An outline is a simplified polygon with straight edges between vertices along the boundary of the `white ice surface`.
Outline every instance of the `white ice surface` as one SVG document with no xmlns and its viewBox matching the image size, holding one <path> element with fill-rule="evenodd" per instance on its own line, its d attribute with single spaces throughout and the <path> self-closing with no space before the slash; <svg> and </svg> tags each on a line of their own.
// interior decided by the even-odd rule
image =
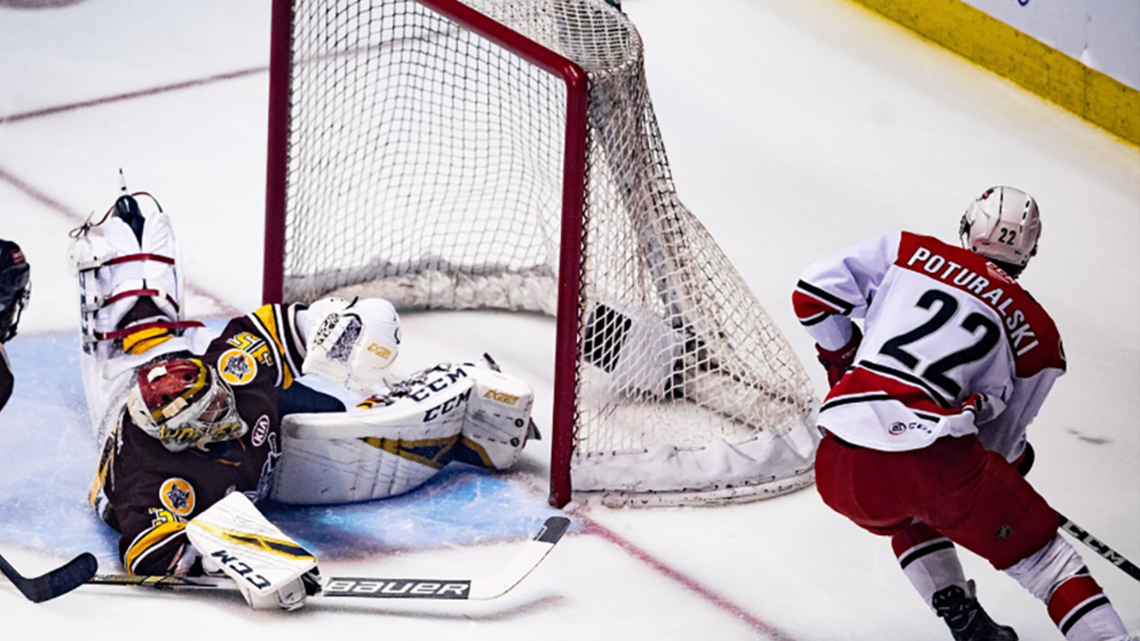
<svg viewBox="0 0 1140 641">
<path fill-rule="evenodd" d="M 1134 561 L 1140 558 L 1140 151 L 1133 147 L 845 0 L 624 0 L 646 43 L 649 82 L 681 199 L 703 220 L 792 342 L 822 391 L 823 375 L 790 310 L 790 290 L 807 262 L 859 240 L 902 227 L 951 239 L 968 201 L 992 184 L 1013 184 L 1036 195 L 1045 218 L 1041 249 L 1022 282 L 1052 311 L 1062 331 L 1070 367 L 1030 433 L 1039 458 L 1030 480 L 1055 506 Z M 113 203 L 121 166 L 133 188 L 153 192 L 173 218 L 182 243 L 192 315 L 213 316 L 249 311 L 260 302 L 267 75 L 269 2 L 244 0 L 81 0 L 58 9 L 20 10 L 0 1 L 0 236 L 21 242 L 33 266 L 34 298 L 10 350 L 17 374 L 16 396 L 0 417 L 0 552 L 26 574 L 39 574 L 84 548 L 96 551 L 110 571 L 110 536 L 82 507 L 92 451 L 77 407 L 74 289 L 64 263 L 68 230 Z M 117 588 L 85 588 L 48 604 L 33 605 L 0 580 L 1 639 L 112 639 L 145 634 L 267 639 L 354 638 L 635 640 L 749 639 L 909 641 L 950 638 L 905 582 L 886 540 L 873 538 L 827 510 L 812 489 L 777 499 L 738 507 L 641 511 L 575 507 L 576 527 L 530 578 L 504 599 L 486 603 L 327 603 L 294 614 L 250 612 L 237 596 L 156 594 Z M 548 440 L 529 445 L 518 473 L 504 480 L 462 472 L 398 502 L 289 518 L 325 555 L 324 573 L 453 576 L 492 570 L 543 514 Z M 537 389 L 536 419 L 548 425 L 552 326 L 547 320 L 498 314 L 406 316 L 405 367 L 489 350 L 505 368 L 530 380 Z M 963 552 L 987 610 L 1029 639 L 1060 639 L 1043 609 L 1011 580 Z M 1089 566 L 1134 633 L 1140 630 L 1140 585 L 1081 547 Z M 178 83 L 250 70 L 246 75 L 168 91 L 153 91 Z M 87 101 L 97 103 L 38 116 L 21 115 Z M 102 100 L 133 91 L 142 97 Z"/>
</svg>

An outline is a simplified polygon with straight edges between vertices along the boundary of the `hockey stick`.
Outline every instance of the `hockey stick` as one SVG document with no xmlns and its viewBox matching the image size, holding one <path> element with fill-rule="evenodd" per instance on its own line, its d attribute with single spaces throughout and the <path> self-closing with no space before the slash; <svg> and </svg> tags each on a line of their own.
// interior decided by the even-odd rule
<svg viewBox="0 0 1140 641">
<path fill-rule="evenodd" d="M 556 516 L 547 519 L 542 528 L 508 563 L 491 575 L 469 579 L 430 579 L 331 577 L 322 581 L 321 597 L 360 597 L 390 599 L 474 600 L 497 598 L 508 592 L 528 576 L 549 553 L 569 528 L 570 522 L 566 517 Z M 98 585 L 129 585 L 165 589 L 205 589 L 238 590 L 232 580 L 227 577 L 206 577 L 180 578 L 171 576 L 105 575 L 96 574 L 88 583 Z"/>
<path fill-rule="evenodd" d="M 1083 543 L 1133 578 L 1140 581 L 1140 568 L 1102 542 L 1092 536 L 1065 516 L 1058 512 L 1057 514 L 1061 522 L 1061 529 L 1065 532 Z"/>
<path fill-rule="evenodd" d="M 0 570 L 26 598 L 36 603 L 43 602 L 65 594 L 90 581 L 97 572 L 97 561 L 93 555 L 85 552 L 62 566 L 37 577 L 27 578 L 18 573 L 4 558 L 0 556 Z"/>
</svg>

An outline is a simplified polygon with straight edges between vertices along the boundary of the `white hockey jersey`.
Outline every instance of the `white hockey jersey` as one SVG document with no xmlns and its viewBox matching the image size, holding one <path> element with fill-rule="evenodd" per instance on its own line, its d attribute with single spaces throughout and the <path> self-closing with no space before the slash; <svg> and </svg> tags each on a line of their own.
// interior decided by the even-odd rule
<svg viewBox="0 0 1140 641">
<path fill-rule="evenodd" d="M 806 270 L 793 295 L 794 310 L 805 329 L 825 349 L 836 350 L 851 340 L 853 319 L 864 319 L 864 337 L 856 353 L 854 367 L 832 389 L 821 406 L 818 425 L 851 443 L 884 451 L 921 449 L 941 437 L 978 433 L 983 445 L 1012 461 L 1024 451 L 1026 426 L 1034 419 L 1057 377 L 1064 373 L 1066 366 L 1058 330 L 1046 311 L 1013 280 L 978 254 L 931 238 L 902 231 L 862 243 L 835 257 L 815 263 Z"/>
</svg>

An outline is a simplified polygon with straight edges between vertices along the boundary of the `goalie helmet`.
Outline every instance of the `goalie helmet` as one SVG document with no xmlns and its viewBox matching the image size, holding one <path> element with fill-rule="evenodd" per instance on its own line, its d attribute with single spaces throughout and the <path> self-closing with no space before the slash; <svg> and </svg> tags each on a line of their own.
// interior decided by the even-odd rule
<svg viewBox="0 0 1140 641">
<path fill-rule="evenodd" d="M 960 236 L 964 246 L 994 262 L 1012 277 L 1017 278 L 1036 252 L 1041 229 L 1039 210 L 1033 197 L 1022 191 L 1011 187 L 997 186 L 987 190 L 971 204 L 961 219 Z"/>
<path fill-rule="evenodd" d="M 15 336 L 21 315 L 30 297 L 30 267 L 19 245 L 12 241 L 0 240 L 0 343 L 6 342 Z"/>
<path fill-rule="evenodd" d="M 203 449 L 210 443 L 240 438 L 249 430 L 238 413 L 232 389 L 210 368 L 197 358 L 176 358 L 149 363 L 138 370 L 135 383 L 128 392 L 127 407 L 132 419 L 144 432 L 157 439 L 170 451 L 178 452 L 193 446 Z"/>
</svg>

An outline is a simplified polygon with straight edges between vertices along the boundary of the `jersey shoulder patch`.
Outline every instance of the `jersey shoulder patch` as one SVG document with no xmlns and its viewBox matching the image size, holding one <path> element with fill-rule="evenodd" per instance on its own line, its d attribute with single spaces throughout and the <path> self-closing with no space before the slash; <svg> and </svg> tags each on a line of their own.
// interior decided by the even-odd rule
<svg viewBox="0 0 1140 641">
<path fill-rule="evenodd" d="M 172 477 L 163 482 L 159 491 L 159 498 L 162 505 L 173 514 L 179 517 L 186 517 L 193 512 L 196 504 L 195 492 L 193 486 L 186 480 L 176 477 Z"/>
</svg>

